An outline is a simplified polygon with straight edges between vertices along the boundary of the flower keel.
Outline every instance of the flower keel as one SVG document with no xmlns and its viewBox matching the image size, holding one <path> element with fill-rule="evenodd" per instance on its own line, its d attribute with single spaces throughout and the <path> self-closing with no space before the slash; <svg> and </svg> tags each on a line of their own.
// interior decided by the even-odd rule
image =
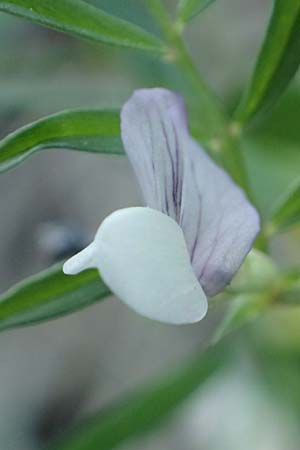
<svg viewBox="0 0 300 450">
<path fill-rule="evenodd" d="M 93 243 L 64 264 L 64 273 L 73 274 L 90 267 L 97 267 L 103 279 L 113 292 L 129 306 L 137 312 L 149 318 L 164 322 L 175 324 L 192 323 L 201 320 L 207 312 L 207 299 L 193 272 L 182 231 L 176 222 L 168 216 L 150 208 L 135 207 L 119 210 L 107 217 L 100 226 Z"/>
</svg>

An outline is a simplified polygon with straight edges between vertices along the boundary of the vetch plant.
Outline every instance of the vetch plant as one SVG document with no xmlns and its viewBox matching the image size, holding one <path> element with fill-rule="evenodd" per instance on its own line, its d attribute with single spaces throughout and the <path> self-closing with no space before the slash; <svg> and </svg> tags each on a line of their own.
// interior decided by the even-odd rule
<svg viewBox="0 0 300 450">
<path fill-rule="evenodd" d="M 269 23 L 253 71 L 235 110 L 225 107 L 203 78 L 185 44 L 184 31 L 190 22 L 219 2 L 210 0 L 178 0 L 166 7 L 163 0 L 145 0 L 146 8 L 153 18 L 157 34 L 111 14 L 83 0 L 0 0 L 0 11 L 17 16 L 94 44 L 112 45 L 137 51 L 158 65 L 169 65 L 181 80 L 177 94 L 171 81 L 156 74 L 154 88 L 144 85 L 118 110 L 84 108 L 60 111 L 30 123 L 9 134 L 0 141 L 0 172 L 6 172 L 36 153 L 51 148 L 76 150 L 100 155 L 128 156 L 144 197 L 145 205 L 116 211 L 104 220 L 91 244 L 64 264 L 64 273 L 61 263 L 23 281 L 2 294 L 0 300 L 0 330 L 29 325 L 59 317 L 104 300 L 114 294 L 140 314 L 159 321 L 177 324 L 197 322 L 205 316 L 210 305 L 221 306 L 226 309 L 204 355 L 131 397 L 104 415 L 96 415 L 54 446 L 58 450 L 107 450 L 115 448 L 125 441 L 154 427 L 191 393 L 227 362 L 230 346 L 224 337 L 249 322 L 277 309 L 299 308 L 300 288 L 300 266 L 279 263 L 272 250 L 273 238 L 298 227 L 300 218 L 299 135 L 297 131 L 300 111 L 291 92 L 283 97 L 300 64 L 300 0 L 275 0 Z M 188 121 L 184 104 L 190 112 Z"/>
<path fill-rule="evenodd" d="M 130 208 L 118 211 L 109 216 L 99 228 L 94 242 L 64 264 L 65 274 L 75 274 L 87 268 L 97 267 L 104 280 L 111 290 L 135 310 L 148 317 L 171 323 L 186 323 L 200 321 L 207 312 L 207 296 L 213 296 L 220 292 L 230 281 L 248 252 L 259 230 L 259 219 L 256 210 L 250 205 L 241 189 L 231 180 L 229 176 L 210 159 L 188 132 L 186 115 L 182 98 L 164 89 L 138 90 L 123 107 L 121 113 L 121 134 L 125 150 L 133 166 L 143 192 L 148 208 Z"/>
</svg>

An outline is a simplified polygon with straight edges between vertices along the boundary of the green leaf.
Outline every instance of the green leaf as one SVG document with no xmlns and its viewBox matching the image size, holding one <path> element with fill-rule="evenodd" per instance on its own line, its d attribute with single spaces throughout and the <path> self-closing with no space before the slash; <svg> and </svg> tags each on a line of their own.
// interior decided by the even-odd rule
<svg viewBox="0 0 300 450">
<path fill-rule="evenodd" d="M 271 214 L 271 223 L 275 230 L 283 230 L 297 223 L 300 223 L 300 179 L 298 179 L 292 189 L 280 197 Z"/>
<path fill-rule="evenodd" d="M 110 15 L 99 9 L 81 0 L 6 0 L 0 2 L 0 10 L 11 14 L 17 16 L 23 17 L 37 23 L 72 35 L 81 38 L 103 43 L 136 48 L 160 52 L 164 49 L 159 39 L 139 27 L 128 22 Z"/>
<path fill-rule="evenodd" d="M 38 322 L 45 321 L 68 314 L 74 311 L 88 306 L 110 295 L 109 289 L 105 286 L 96 270 L 89 270 L 75 276 L 68 276 L 63 273 L 60 265 L 44 271 L 25 280 L 11 288 L 0 297 L 0 330 L 33 324 Z"/>
<path fill-rule="evenodd" d="M 82 425 L 60 443 L 54 446 L 51 450 L 107 450 L 114 449 L 127 440 L 150 430 L 161 423 L 174 409 L 196 389 L 202 387 L 205 383 L 225 361 L 227 355 L 215 350 L 210 350 L 205 355 L 198 358 L 179 371 L 171 372 L 163 379 L 133 396 L 126 401 L 113 408 L 110 412 L 99 414 Z"/>
<path fill-rule="evenodd" d="M 90 110 L 70 110 L 51 115 L 23 127 L 12 133 L 0 141 L 0 173 L 10 169 L 32 154 L 43 149 L 56 148 L 71 149 L 89 152 L 112 154 L 123 154 L 122 147 L 119 136 L 120 135 L 119 124 L 119 113 L 114 111 Z"/>
<path fill-rule="evenodd" d="M 300 0 L 275 0 L 273 12 L 263 45 L 258 58 L 249 86 L 241 103 L 236 113 L 236 119 L 242 122 L 247 121 L 259 113 L 261 113 L 270 108 L 284 91 L 295 74 L 300 64 Z"/>
<path fill-rule="evenodd" d="M 198 14 L 213 2 L 215 0 L 180 0 L 179 4 L 178 5 L 178 18 L 184 23 L 191 19 Z"/>
</svg>

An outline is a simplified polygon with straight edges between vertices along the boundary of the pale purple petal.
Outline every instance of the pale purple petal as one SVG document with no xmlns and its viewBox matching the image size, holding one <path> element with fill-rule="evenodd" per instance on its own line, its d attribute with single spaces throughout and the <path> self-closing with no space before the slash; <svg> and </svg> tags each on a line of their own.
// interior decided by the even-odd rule
<svg viewBox="0 0 300 450">
<path fill-rule="evenodd" d="M 215 164 L 189 134 L 184 105 L 181 97 L 165 89 L 156 88 L 136 91 L 123 107 L 121 114 L 121 128 L 122 138 L 126 152 L 131 162 L 142 189 L 147 205 L 168 215 L 177 221 L 183 230 L 195 274 L 207 295 L 215 295 L 228 284 L 248 253 L 259 230 L 259 218 L 256 211 L 246 198 L 243 192 L 231 179 L 226 172 Z"/>
</svg>

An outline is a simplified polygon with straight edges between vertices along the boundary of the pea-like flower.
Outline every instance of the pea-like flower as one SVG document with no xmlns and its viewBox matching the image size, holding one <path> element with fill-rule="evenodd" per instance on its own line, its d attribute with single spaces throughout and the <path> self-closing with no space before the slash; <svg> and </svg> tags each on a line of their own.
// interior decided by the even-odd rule
<svg viewBox="0 0 300 450">
<path fill-rule="evenodd" d="M 184 103 L 180 96 L 165 89 L 158 88 L 137 90 L 123 107 L 121 113 L 121 134 L 124 147 L 141 187 L 147 207 L 135 207 L 118 210 L 105 219 L 99 227 L 94 241 L 86 248 L 65 263 L 63 271 L 67 274 L 75 274 L 87 268 L 97 267 L 104 281 L 115 295 L 140 314 L 163 322 L 174 323 L 191 323 L 201 320 L 207 312 L 207 296 L 215 296 L 229 283 L 248 253 L 259 230 L 259 216 L 242 191 L 222 168 L 217 166 L 189 134 Z"/>
</svg>

